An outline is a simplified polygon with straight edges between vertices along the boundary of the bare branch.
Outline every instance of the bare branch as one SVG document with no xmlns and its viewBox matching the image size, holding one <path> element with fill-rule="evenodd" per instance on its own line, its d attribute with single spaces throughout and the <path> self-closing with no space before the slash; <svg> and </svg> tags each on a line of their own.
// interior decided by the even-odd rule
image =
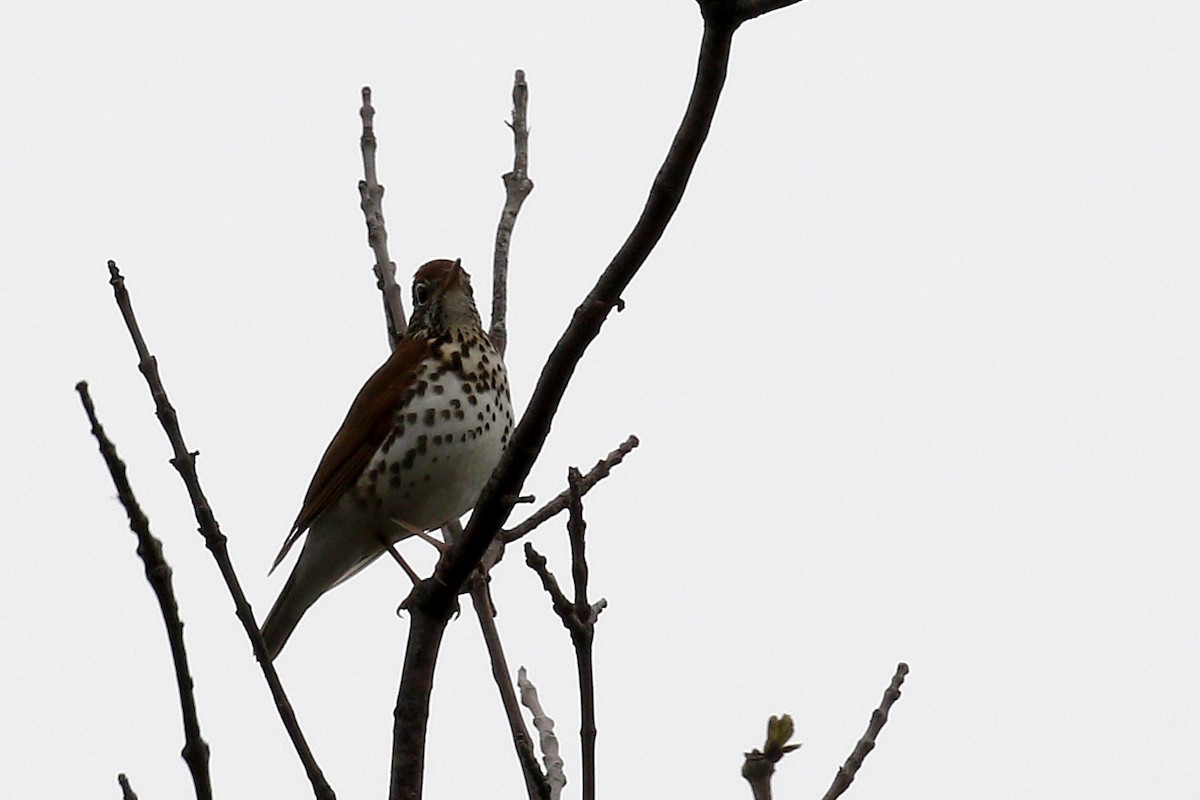
<svg viewBox="0 0 1200 800">
<path fill-rule="evenodd" d="M 506 544 L 516 541 L 569 507 L 571 490 L 568 488 L 562 492 L 529 517 L 513 528 L 502 532 L 503 539 Z M 579 482 L 579 490 L 582 497 L 601 480 L 609 475 L 613 467 L 621 463 L 625 457 L 640 443 L 636 436 L 631 435 L 620 446 L 598 462 Z"/>
<path fill-rule="evenodd" d="M 838 773 L 830 788 L 823 797 L 823 800 L 835 800 L 849 787 L 867 754 L 874 748 L 876 740 L 882 728 L 887 721 L 889 712 L 892 706 L 901 696 L 900 687 L 909 671 L 908 664 L 901 662 L 898 666 L 889 686 L 885 692 L 879 707 L 874 711 L 866 731 L 843 766 L 839 768 Z"/>
<path fill-rule="evenodd" d="M 560 588 L 555 577 L 548 567 L 546 558 L 539 553 L 530 542 L 526 542 L 524 548 L 526 563 L 540 578 L 543 586 L 551 598 L 554 611 L 569 629 L 569 621 L 572 617 L 572 605 Z"/>
<path fill-rule="evenodd" d="M 529 709 L 533 717 L 534 728 L 539 732 L 539 742 L 543 755 L 543 761 L 546 767 L 547 781 L 550 787 L 550 800 L 558 800 L 567 781 L 563 768 L 564 762 L 559 753 L 558 741 L 554 733 L 554 722 L 545 712 L 541 705 L 536 688 L 528 678 L 526 668 L 520 667 L 518 671 L 518 683 L 521 703 Z"/>
<path fill-rule="evenodd" d="M 684 118 L 649 194 L 645 209 L 628 237 L 573 316 L 572 321 L 549 356 L 525 412 L 497 468 L 474 509 L 463 544 L 439 564 L 435 583 L 430 583 L 430 601 L 448 604 L 479 560 L 493 535 L 505 519 L 549 432 L 550 426 L 575 368 L 611 310 L 619 304 L 621 294 L 656 245 L 677 207 L 710 127 L 727 69 L 732 36 L 736 25 L 727 20 L 706 18 L 695 84 Z M 446 588 L 434 589 L 438 583 Z"/>
<path fill-rule="evenodd" d="M 95 438 L 138 542 L 137 553 L 143 562 L 146 576 L 156 597 L 167 631 L 173 662 L 183 719 L 185 743 L 181 754 L 190 771 L 198 800 L 212 800 L 212 790 L 209 766 L 209 747 L 201 736 L 193 689 L 194 683 L 190 672 L 177 600 L 173 590 L 172 571 L 163 554 L 161 543 L 150 531 L 149 522 L 135 496 L 128 478 L 124 462 L 120 459 L 115 446 L 107 436 L 97 417 L 86 381 L 80 381 L 76 387 Z"/>
<path fill-rule="evenodd" d="M 229 557 L 225 539 L 200 484 L 194 461 L 198 453 L 187 449 L 176 415 L 159 376 L 156 358 L 149 353 L 133 311 L 129 294 L 115 262 L 109 260 L 108 265 L 115 298 L 139 356 L 139 367 L 148 385 L 156 407 L 156 414 L 173 449 L 171 463 L 179 473 L 187 489 L 201 533 L 216 562 L 234 602 L 236 614 L 249 638 L 284 725 L 303 764 L 319 800 L 333 800 L 335 794 L 326 781 L 309 748 L 266 649 L 253 614 Z"/>
<path fill-rule="evenodd" d="M 596 736 L 593 656 L 592 651 L 595 622 L 602 604 L 593 609 L 587 598 L 588 572 L 585 547 L 586 524 L 584 520 L 580 486 L 582 478 L 577 468 L 571 467 L 567 473 L 570 495 L 568 530 L 572 560 L 572 573 L 576 599 L 571 613 L 576 623 L 568 626 L 576 653 L 581 701 L 581 739 L 582 793 L 583 800 L 595 800 L 595 744 Z"/>
<path fill-rule="evenodd" d="M 381 291 L 388 333 L 390 349 L 394 349 L 407 329 L 407 320 L 403 305 L 403 295 L 395 280 L 396 266 L 389 256 L 386 230 L 382 206 L 384 187 L 377 182 L 375 157 L 377 145 L 373 127 L 374 108 L 371 103 L 371 87 L 364 86 L 362 90 L 362 105 L 360 111 L 362 122 L 362 133 L 360 141 L 364 167 L 364 179 L 359 181 L 360 206 L 364 214 L 368 235 L 368 243 L 376 256 L 373 270 L 377 280 L 377 288 Z"/>
<path fill-rule="evenodd" d="M 514 143 L 514 169 L 503 176 L 506 193 L 506 200 L 502 211 L 495 238 L 493 272 L 493 301 L 489 337 L 501 356 L 505 354 L 507 342 L 506 316 L 507 310 L 507 279 L 510 243 L 518 214 L 525 199 L 535 186 L 528 176 L 528 138 L 527 115 L 528 91 L 524 70 L 516 70 L 514 78 L 512 121 L 509 125 L 513 133 Z"/>
<path fill-rule="evenodd" d="M 509 670 L 495 622 L 496 614 L 486 581 L 477 578 L 470 582 L 470 593 L 489 653 L 493 676 L 499 690 L 530 800 L 551 800 L 551 787 L 538 765 L 532 743 L 517 701 Z"/>
</svg>

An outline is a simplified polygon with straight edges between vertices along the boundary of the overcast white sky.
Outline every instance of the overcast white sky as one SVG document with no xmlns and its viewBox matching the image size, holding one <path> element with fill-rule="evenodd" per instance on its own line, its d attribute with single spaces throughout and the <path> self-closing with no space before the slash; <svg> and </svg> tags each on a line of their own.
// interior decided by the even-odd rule
<svg viewBox="0 0 1200 800">
<path fill-rule="evenodd" d="M 1200 166 L 1200 14 L 1192 3 L 809 0 L 742 29 L 712 134 L 675 221 L 581 366 L 527 489 L 545 500 L 561 489 L 568 464 L 588 467 L 632 432 L 643 446 L 587 500 L 593 592 L 610 600 L 597 633 L 599 784 L 603 797 L 750 797 L 738 773 L 742 752 L 761 743 L 769 713 L 793 713 L 803 748 L 780 765 L 777 796 L 819 798 L 866 724 L 899 660 L 913 667 L 903 695 L 850 798 L 1193 798 L 1200 783 L 1200 591 L 1200 324 Z M 693 1 L 408 3 L 9 3 L 0 38 L 0 244 L 7 274 L 0 295 L 0 499 L 6 555 L 0 562 L 0 793 L 10 797 L 119 797 L 114 775 L 125 770 L 144 799 L 191 794 L 163 625 L 72 386 L 86 378 L 174 571 L 218 797 L 304 797 L 308 789 L 193 520 L 107 284 L 106 258 L 120 263 L 248 594 L 262 614 L 284 580 L 266 575 L 324 446 L 387 346 L 357 199 L 359 87 L 374 86 L 391 244 L 405 281 L 423 260 L 462 257 L 483 297 L 511 145 L 505 126 L 513 69 L 528 71 L 533 193 L 513 241 L 509 366 L 519 407 L 571 312 L 634 221 L 687 100 L 700 30 Z M 319 761 L 341 798 L 385 796 L 394 700 L 406 623 L 392 612 L 407 591 L 399 571 L 383 562 L 318 603 L 278 663 Z M 524 796 L 471 611 L 449 629 L 433 701 L 427 797 Z M 578 791 L 577 708 L 570 641 L 515 552 L 494 573 L 500 625 L 513 666 L 527 665 L 561 733 L 574 793 Z M 566 537 L 557 523 L 533 538 L 567 580 Z"/>
</svg>

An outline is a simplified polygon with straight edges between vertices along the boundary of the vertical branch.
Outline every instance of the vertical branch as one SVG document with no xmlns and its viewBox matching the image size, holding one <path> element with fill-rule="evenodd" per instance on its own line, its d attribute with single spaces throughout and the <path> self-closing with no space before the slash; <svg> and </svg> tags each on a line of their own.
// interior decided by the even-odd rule
<svg viewBox="0 0 1200 800">
<path fill-rule="evenodd" d="M 282 721 L 304 766 L 315 793 L 320 800 L 331 800 L 336 796 L 325 779 L 306 741 L 271 660 L 267 653 L 251 608 L 245 596 L 229 556 L 224 536 L 201 487 L 195 465 L 196 452 L 188 450 L 174 409 L 159 376 L 156 358 L 150 354 L 133 311 L 129 294 L 115 262 L 109 260 L 108 267 L 115 298 L 139 356 L 139 368 L 147 383 L 156 407 L 156 414 L 172 447 L 174 455 L 170 462 L 180 475 L 188 492 L 201 533 L 216 562 L 234 602 L 236 614 L 248 637 L 271 692 Z"/>
<path fill-rule="evenodd" d="M 418 800 L 422 797 L 425 743 L 433 678 L 442 639 L 453 608 L 446 605 L 441 616 L 424 613 L 411 613 L 408 637 L 394 717 L 390 800 Z M 406 604 L 413 600 L 414 595 L 430 584 L 426 581 L 415 587 Z"/>
<path fill-rule="evenodd" d="M 507 341 L 506 315 L 507 309 L 507 279 L 510 243 L 512 234 L 520 208 L 534 186 L 528 175 L 528 138 L 527 115 L 528 89 L 523 70 L 516 70 L 514 78 L 512 120 L 509 126 L 513 132 L 514 146 L 514 159 L 513 170 L 502 176 L 507 195 L 495 237 L 493 272 L 493 301 L 489 336 L 500 355 L 504 357 Z"/>
<path fill-rule="evenodd" d="M 212 800 L 212 791 L 209 764 L 209 747 L 201 735 L 193 690 L 194 684 L 190 671 L 177 601 L 173 590 L 172 571 L 162 552 L 161 542 L 151 533 L 148 519 L 140 507 L 128 479 L 125 465 L 99 421 L 86 381 L 80 381 L 76 387 L 95 438 L 138 542 L 137 553 L 143 562 L 146 576 L 156 597 L 167 631 L 182 712 L 185 740 L 182 756 L 190 771 L 198 800 Z"/>
<path fill-rule="evenodd" d="M 122 791 L 122 800 L 138 800 L 138 796 L 134 791 L 127 777 L 124 773 L 118 773 L 118 781 Z"/>
<path fill-rule="evenodd" d="M 364 86 L 362 90 L 362 105 L 360 111 L 362 122 L 362 132 L 360 142 L 364 167 L 364 179 L 359 181 L 360 206 L 364 214 L 368 235 L 368 242 L 375 255 L 374 273 L 377 279 L 377 288 L 381 290 L 390 346 L 393 350 L 406 331 L 407 325 L 402 293 L 395 280 L 396 266 L 389 256 L 386 230 L 382 207 L 384 187 L 378 184 L 375 159 L 377 144 L 373 127 L 374 108 L 371 103 L 371 88 Z"/>
<path fill-rule="evenodd" d="M 593 605 L 588 602 L 586 591 L 587 571 L 584 536 L 586 528 L 583 518 L 580 488 L 582 477 L 577 469 L 571 468 L 568 477 L 570 496 L 568 530 L 572 555 L 572 572 L 575 589 L 575 602 L 568 601 L 547 565 L 546 559 L 529 543 L 525 543 L 526 564 L 539 575 L 544 588 L 551 597 L 552 607 L 570 634 L 575 652 L 579 682 L 581 717 L 580 741 L 581 745 L 582 800 L 595 800 L 595 741 L 596 737 L 592 648 L 595 623 L 606 603 L 603 599 Z"/>
<path fill-rule="evenodd" d="M 595 743 L 596 737 L 593 656 L 594 624 L 604 601 L 594 608 L 589 604 L 586 591 L 588 575 L 584 536 L 586 530 L 580 488 L 582 477 L 578 469 L 572 466 L 568 473 L 570 497 L 568 528 L 572 561 L 572 571 L 575 593 L 573 612 L 574 624 L 568 626 L 575 646 L 581 703 L 581 738 L 582 800 L 595 800 Z"/>
</svg>

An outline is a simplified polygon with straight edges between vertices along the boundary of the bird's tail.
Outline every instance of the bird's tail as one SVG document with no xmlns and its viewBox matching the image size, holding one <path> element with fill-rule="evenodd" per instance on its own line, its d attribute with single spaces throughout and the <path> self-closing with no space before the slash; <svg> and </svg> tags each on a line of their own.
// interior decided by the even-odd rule
<svg viewBox="0 0 1200 800">
<path fill-rule="evenodd" d="M 262 625 L 261 631 L 270 659 L 275 660 L 303 615 L 322 593 L 323 589 L 313 592 L 314 587 L 311 582 L 297 580 L 301 571 L 298 564 L 289 577 L 283 589 Z"/>
<path fill-rule="evenodd" d="M 329 530 L 314 526 L 310 531 L 300 555 L 279 596 L 263 623 L 261 630 L 270 658 L 274 660 L 283 647 L 303 615 L 323 594 L 358 572 L 383 553 L 383 547 L 368 537 L 346 539 L 330 534 Z"/>
</svg>

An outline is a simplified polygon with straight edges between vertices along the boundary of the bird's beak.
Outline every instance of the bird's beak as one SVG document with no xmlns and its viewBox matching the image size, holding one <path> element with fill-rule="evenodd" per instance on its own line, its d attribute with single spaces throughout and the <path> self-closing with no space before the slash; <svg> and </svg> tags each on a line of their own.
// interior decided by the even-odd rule
<svg viewBox="0 0 1200 800">
<path fill-rule="evenodd" d="M 456 287 L 470 286 L 470 276 L 461 266 L 461 259 L 456 259 L 455 264 L 455 268 L 449 272 L 445 285 L 445 289 L 449 290 Z"/>
</svg>

